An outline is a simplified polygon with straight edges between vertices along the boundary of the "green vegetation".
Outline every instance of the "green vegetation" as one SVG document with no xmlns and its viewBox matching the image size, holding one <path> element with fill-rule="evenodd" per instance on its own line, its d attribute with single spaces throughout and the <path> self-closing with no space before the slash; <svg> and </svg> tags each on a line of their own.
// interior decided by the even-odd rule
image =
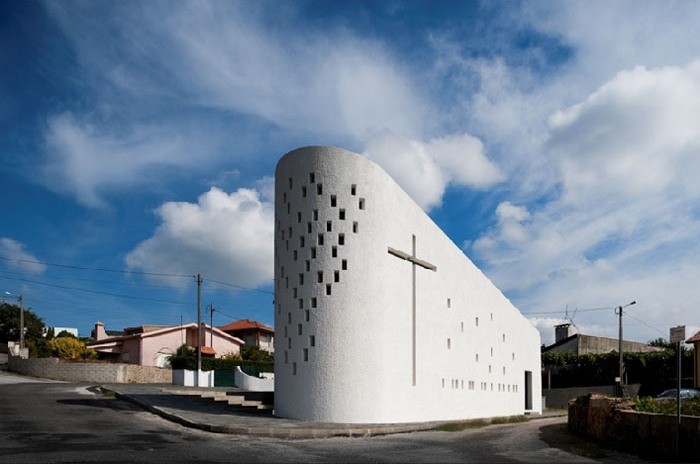
<svg viewBox="0 0 700 464">
<path fill-rule="evenodd" d="M 240 354 L 231 355 L 227 355 L 221 358 L 202 357 L 202 370 L 206 371 L 213 370 L 233 370 L 240 365 L 242 370 L 250 375 L 257 375 L 261 372 L 274 372 L 274 357 L 270 354 L 255 347 L 250 347 L 242 350 Z M 194 349 L 186 345 L 182 345 L 175 354 L 169 357 L 169 363 L 173 369 L 197 370 L 197 362 L 196 353 Z"/>
<path fill-rule="evenodd" d="M 91 349 L 86 347 L 85 343 L 72 336 L 65 336 L 63 337 L 55 338 L 48 341 L 47 346 L 51 355 L 66 360 L 72 360 L 72 361 L 93 359 L 97 358 L 97 352 Z"/>
<path fill-rule="evenodd" d="M 551 380 L 551 388 L 558 388 L 605 385 L 612 385 L 619 371 L 619 354 L 616 351 L 600 354 L 589 354 L 577 356 L 572 353 L 560 353 L 550 352 L 542 354 L 543 378 L 543 388 L 548 388 Z M 627 375 L 627 384 L 641 383 L 643 389 L 640 393 L 650 395 L 655 394 L 662 390 L 675 386 L 676 372 L 676 354 L 675 349 L 665 349 L 664 351 L 645 353 L 624 353 L 624 359 Z M 693 373 L 693 351 L 682 347 L 682 373 Z M 656 344 L 662 343 L 656 340 Z"/>
<path fill-rule="evenodd" d="M 672 399 L 657 400 L 650 397 L 634 397 L 635 406 L 635 410 L 642 412 L 656 413 L 660 414 L 673 415 L 677 415 L 677 405 L 676 400 Z M 700 416 L 700 398 L 687 398 L 681 400 L 681 414 L 695 416 Z"/>
</svg>

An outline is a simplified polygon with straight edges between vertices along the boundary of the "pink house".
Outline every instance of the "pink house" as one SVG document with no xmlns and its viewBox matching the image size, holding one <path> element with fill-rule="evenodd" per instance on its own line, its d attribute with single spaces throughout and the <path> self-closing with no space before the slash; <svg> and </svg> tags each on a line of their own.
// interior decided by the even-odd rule
<svg viewBox="0 0 700 464">
<path fill-rule="evenodd" d="M 122 334 L 112 336 L 108 335 L 103 323 L 97 321 L 94 332 L 94 340 L 86 345 L 104 356 L 118 362 L 148 366 L 167 367 L 167 357 L 174 354 L 179 347 L 185 344 L 191 347 L 197 347 L 197 323 L 173 326 L 142 326 L 126 328 Z M 239 353 L 243 340 L 212 327 L 203 324 L 202 331 L 202 355 L 220 357 L 226 355 Z"/>
</svg>

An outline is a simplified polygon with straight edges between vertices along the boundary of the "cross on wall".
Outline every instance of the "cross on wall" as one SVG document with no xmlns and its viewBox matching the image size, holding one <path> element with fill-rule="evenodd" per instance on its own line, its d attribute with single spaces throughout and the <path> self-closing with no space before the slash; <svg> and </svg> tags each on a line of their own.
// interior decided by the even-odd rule
<svg viewBox="0 0 700 464">
<path fill-rule="evenodd" d="M 416 386 L 416 274 L 417 266 L 436 272 L 438 267 L 426 261 L 417 258 L 416 253 L 416 236 L 412 234 L 412 253 L 410 254 L 388 246 L 388 253 L 394 256 L 412 263 L 412 385 Z"/>
</svg>

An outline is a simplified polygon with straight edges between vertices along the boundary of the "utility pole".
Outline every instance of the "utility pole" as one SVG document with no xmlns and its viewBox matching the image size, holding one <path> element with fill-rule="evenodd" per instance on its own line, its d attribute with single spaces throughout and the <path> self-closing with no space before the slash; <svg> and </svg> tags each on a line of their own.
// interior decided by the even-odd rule
<svg viewBox="0 0 700 464">
<path fill-rule="evenodd" d="M 23 299 L 23 295 L 20 295 L 18 299 L 19 300 L 20 308 L 20 356 L 24 347 L 24 338 L 25 340 L 24 331 L 24 318 Z"/>
<path fill-rule="evenodd" d="M 212 303 L 210 303 L 210 345 L 213 349 L 213 314 L 215 310 Z"/>
<path fill-rule="evenodd" d="M 618 348 L 619 354 L 619 391 L 620 397 L 627 397 L 624 379 L 624 369 L 623 346 L 623 325 L 622 323 L 623 309 L 628 306 L 636 304 L 636 301 L 633 301 L 624 306 L 619 306 L 615 308 L 615 312 L 619 317 L 619 344 Z"/>
<path fill-rule="evenodd" d="M 202 341 L 201 324 L 202 326 L 201 317 L 201 292 L 202 278 L 199 272 L 196 277 L 197 285 L 197 377 L 196 386 L 200 387 L 199 386 L 199 382 L 201 371 L 201 351 Z"/>
</svg>

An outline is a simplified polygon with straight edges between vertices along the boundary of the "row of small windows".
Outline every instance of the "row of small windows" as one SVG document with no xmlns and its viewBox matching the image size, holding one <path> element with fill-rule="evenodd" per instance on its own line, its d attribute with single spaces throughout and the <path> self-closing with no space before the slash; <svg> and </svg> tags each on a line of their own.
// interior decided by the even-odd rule
<svg viewBox="0 0 700 464">
<path fill-rule="evenodd" d="M 308 176 L 309 180 L 309 183 L 314 184 L 316 180 L 316 177 L 314 172 L 310 172 Z M 291 189 L 293 188 L 293 178 L 289 177 L 288 180 L 288 188 Z M 352 184 L 351 187 L 351 195 L 356 195 L 356 184 Z M 322 184 L 317 184 L 320 185 Z"/>
<path fill-rule="evenodd" d="M 513 384 L 497 383 L 496 388 L 498 392 L 505 392 L 518 393 L 518 384 Z M 465 390 L 465 382 L 461 379 L 454 379 L 450 379 L 450 388 L 457 390 L 458 389 Z M 480 391 L 489 391 L 489 382 L 480 382 Z M 475 390 L 475 381 L 469 380 L 467 383 L 467 390 Z M 441 378 L 442 389 L 446 388 L 446 378 Z M 490 383 L 490 391 L 495 391 L 494 387 L 494 383 Z"/>
</svg>

